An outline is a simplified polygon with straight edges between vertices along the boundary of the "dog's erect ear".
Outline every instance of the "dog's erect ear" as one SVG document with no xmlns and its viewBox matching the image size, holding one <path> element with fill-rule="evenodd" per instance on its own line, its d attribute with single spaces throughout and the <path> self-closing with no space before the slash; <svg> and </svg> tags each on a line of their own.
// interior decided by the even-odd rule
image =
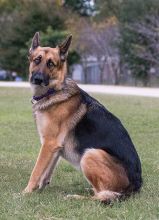
<svg viewBox="0 0 159 220">
<path fill-rule="evenodd" d="M 72 35 L 71 35 L 69 36 L 68 36 L 66 40 L 60 45 L 58 46 L 59 48 L 61 61 L 65 62 L 64 61 L 66 60 L 68 52 L 68 50 L 70 46 L 72 39 Z"/>
<path fill-rule="evenodd" d="M 39 32 L 36 32 L 32 40 L 32 42 L 31 47 L 29 53 L 30 51 L 30 53 L 34 50 L 40 45 L 40 41 Z"/>
</svg>

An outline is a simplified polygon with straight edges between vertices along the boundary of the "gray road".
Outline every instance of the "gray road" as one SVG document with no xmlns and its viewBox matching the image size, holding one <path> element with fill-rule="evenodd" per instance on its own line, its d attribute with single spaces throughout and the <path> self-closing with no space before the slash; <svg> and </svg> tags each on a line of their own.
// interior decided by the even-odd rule
<svg viewBox="0 0 159 220">
<path fill-rule="evenodd" d="M 147 97 L 154 97 L 158 98 L 159 96 L 159 88 L 140 88 L 132 87 L 118 86 L 114 86 L 96 85 L 83 85 L 79 84 L 79 86 L 87 92 L 91 92 L 107 94 L 122 95 L 142 96 Z M 28 82 L 1 82 L 0 80 L 0 87 L 17 87 L 29 88 L 30 86 Z"/>
</svg>

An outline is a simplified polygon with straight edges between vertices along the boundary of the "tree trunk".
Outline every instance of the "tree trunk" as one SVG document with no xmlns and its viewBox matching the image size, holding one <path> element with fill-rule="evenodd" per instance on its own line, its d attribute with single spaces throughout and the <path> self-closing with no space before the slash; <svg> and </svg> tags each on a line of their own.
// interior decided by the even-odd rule
<svg viewBox="0 0 159 220">
<path fill-rule="evenodd" d="M 144 87 L 148 87 L 149 85 L 149 76 L 146 76 L 143 80 L 143 85 Z"/>
</svg>

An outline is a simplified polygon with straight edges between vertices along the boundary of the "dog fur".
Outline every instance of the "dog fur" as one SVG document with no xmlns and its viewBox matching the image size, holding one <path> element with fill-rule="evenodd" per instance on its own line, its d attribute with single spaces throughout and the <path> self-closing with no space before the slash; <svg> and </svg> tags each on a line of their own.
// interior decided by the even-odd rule
<svg viewBox="0 0 159 220">
<path fill-rule="evenodd" d="M 30 65 L 29 70 L 29 78 L 34 96 L 40 96 L 46 93 L 50 87 L 56 91 L 53 94 L 45 96 L 39 100 L 34 102 L 33 107 L 33 111 L 42 146 L 39 155 L 27 186 L 23 193 L 29 193 L 38 188 L 42 189 L 50 182 L 53 171 L 60 157 L 62 157 L 71 163 L 73 166 L 82 171 L 89 183 L 93 186 L 94 194 L 93 199 L 97 199 L 101 201 L 108 201 L 116 199 L 124 195 L 139 191 L 142 184 L 141 169 L 140 160 L 134 146 L 128 133 L 121 123 L 120 120 L 111 113 L 102 105 L 96 100 L 79 88 L 73 80 L 66 78 L 67 70 L 67 58 L 68 50 L 73 36 L 68 37 L 64 43 L 56 48 L 44 47 L 40 47 L 39 34 L 35 33 L 29 54 Z"/>
</svg>

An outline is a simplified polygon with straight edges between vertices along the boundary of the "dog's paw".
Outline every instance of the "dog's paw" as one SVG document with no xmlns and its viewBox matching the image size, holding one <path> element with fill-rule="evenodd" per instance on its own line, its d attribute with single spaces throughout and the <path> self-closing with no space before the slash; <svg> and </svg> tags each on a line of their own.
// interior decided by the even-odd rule
<svg viewBox="0 0 159 220">
<path fill-rule="evenodd" d="M 43 190 L 46 186 L 50 184 L 50 178 L 46 178 L 44 179 L 42 178 L 39 183 L 39 188 L 38 186 L 39 190 Z"/>
<path fill-rule="evenodd" d="M 22 191 L 22 195 L 29 194 L 33 192 L 33 189 L 29 187 L 27 187 Z"/>
</svg>

